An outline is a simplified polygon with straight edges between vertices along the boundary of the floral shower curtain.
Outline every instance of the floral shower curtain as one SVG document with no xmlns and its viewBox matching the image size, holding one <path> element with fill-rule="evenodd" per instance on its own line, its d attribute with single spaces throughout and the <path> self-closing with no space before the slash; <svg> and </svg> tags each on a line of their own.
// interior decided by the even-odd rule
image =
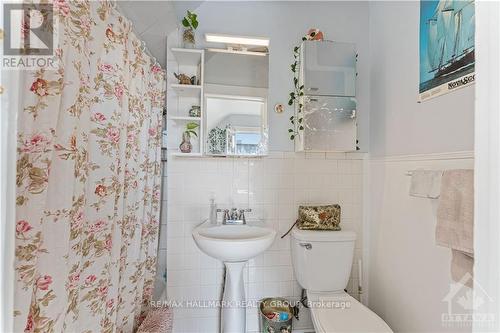
<svg viewBox="0 0 500 333">
<path fill-rule="evenodd" d="M 60 63 L 59 70 L 41 70 L 26 74 L 24 78 L 23 109 L 19 111 L 18 132 L 16 249 L 15 332 L 132 332 L 139 322 L 146 304 L 151 297 L 156 265 L 160 196 L 160 149 L 161 115 L 164 102 L 165 73 L 143 52 L 140 40 L 132 33 L 131 24 L 107 2 L 57 0 L 54 5 L 59 19 L 59 47 L 55 50 Z"/>
</svg>

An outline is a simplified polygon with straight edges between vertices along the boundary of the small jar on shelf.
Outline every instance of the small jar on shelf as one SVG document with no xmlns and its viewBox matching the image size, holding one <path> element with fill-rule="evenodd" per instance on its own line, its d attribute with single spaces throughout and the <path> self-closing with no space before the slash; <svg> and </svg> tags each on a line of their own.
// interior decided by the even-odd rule
<svg viewBox="0 0 500 333">
<path fill-rule="evenodd" d="M 201 107 L 198 105 L 192 105 L 189 111 L 189 117 L 201 117 Z"/>
</svg>

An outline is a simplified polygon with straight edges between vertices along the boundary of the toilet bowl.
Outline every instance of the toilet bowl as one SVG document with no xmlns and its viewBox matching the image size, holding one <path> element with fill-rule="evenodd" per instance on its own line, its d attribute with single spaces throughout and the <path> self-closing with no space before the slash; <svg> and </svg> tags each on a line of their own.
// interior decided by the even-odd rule
<svg viewBox="0 0 500 333">
<path fill-rule="evenodd" d="M 388 333 L 393 331 L 380 317 L 344 291 L 348 282 L 352 265 L 356 233 L 349 231 L 317 231 L 301 230 L 294 228 L 291 234 L 291 243 L 292 259 L 295 276 L 300 286 L 306 290 L 311 315 L 316 333 L 335 333 L 354 332 L 358 333 L 381 332 Z"/>
</svg>

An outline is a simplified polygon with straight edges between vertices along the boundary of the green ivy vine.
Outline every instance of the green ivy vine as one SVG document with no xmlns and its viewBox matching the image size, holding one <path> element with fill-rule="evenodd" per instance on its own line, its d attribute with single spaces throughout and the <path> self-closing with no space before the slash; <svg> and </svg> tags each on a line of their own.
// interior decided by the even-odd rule
<svg viewBox="0 0 500 333">
<path fill-rule="evenodd" d="M 289 94 L 289 98 L 288 105 L 295 105 L 297 109 L 297 113 L 290 117 L 291 128 L 287 129 L 291 140 L 294 140 L 295 138 L 304 128 L 302 124 L 303 120 L 303 116 L 302 114 L 303 108 L 303 104 L 301 98 L 304 94 L 304 85 L 299 85 L 299 72 L 300 50 L 300 45 L 293 47 L 294 62 L 291 65 L 291 70 L 293 74 L 293 82 L 294 90 Z M 308 40 L 306 36 L 302 37 L 302 41 Z"/>
<path fill-rule="evenodd" d="M 303 103 L 302 98 L 304 95 L 304 85 L 299 85 L 299 73 L 300 51 L 301 44 L 293 48 L 294 61 L 291 65 L 291 70 L 293 74 L 293 80 L 294 90 L 289 94 L 289 98 L 288 105 L 291 106 L 295 104 L 297 109 L 297 113 L 291 116 L 289 120 L 292 126 L 288 130 L 290 140 L 294 140 L 299 133 L 304 130 L 303 121 Z M 313 31 L 309 33 L 302 37 L 301 42 L 308 40 L 313 40 L 317 33 Z"/>
</svg>

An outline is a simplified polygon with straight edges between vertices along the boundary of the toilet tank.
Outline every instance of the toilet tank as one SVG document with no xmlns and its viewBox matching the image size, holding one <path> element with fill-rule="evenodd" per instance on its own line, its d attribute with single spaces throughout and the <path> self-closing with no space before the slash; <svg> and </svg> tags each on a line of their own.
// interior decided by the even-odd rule
<svg viewBox="0 0 500 333">
<path fill-rule="evenodd" d="M 353 231 L 321 231 L 301 230 L 294 228 L 291 234 L 291 247 L 293 267 L 296 278 L 301 287 L 312 292 L 334 292 L 344 290 L 347 286 L 350 275 L 352 265 L 356 235 Z"/>
</svg>

